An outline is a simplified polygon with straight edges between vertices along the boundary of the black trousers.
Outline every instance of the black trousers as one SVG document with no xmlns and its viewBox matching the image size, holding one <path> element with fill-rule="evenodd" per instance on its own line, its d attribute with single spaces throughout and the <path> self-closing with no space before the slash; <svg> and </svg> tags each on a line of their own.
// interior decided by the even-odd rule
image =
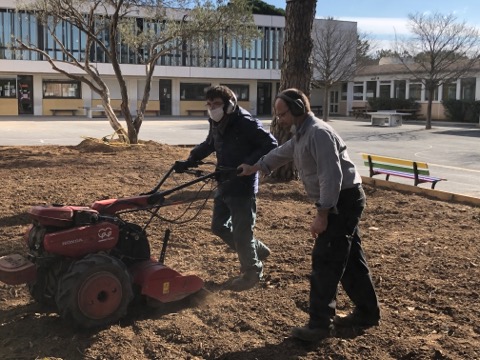
<svg viewBox="0 0 480 360">
<path fill-rule="evenodd" d="M 336 311 L 336 300 L 339 282 L 355 306 L 356 310 L 361 312 L 368 316 L 379 317 L 380 312 L 379 305 L 361 243 L 358 226 L 366 202 L 364 189 L 360 186 L 354 188 L 343 190 L 340 193 L 336 211 L 329 214 L 328 219 L 328 225 L 326 231 L 317 237 L 312 254 L 312 266 L 310 300 L 309 327 L 329 327 Z"/>
</svg>

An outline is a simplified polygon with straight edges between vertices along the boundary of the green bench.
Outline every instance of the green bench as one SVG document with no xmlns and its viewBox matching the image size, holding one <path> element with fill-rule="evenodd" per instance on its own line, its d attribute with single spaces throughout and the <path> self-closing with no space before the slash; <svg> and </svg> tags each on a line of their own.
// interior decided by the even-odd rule
<svg viewBox="0 0 480 360">
<path fill-rule="evenodd" d="M 434 189 L 435 185 L 440 181 L 446 181 L 446 179 L 432 176 L 430 174 L 427 163 L 396 158 L 377 155 L 367 154 L 363 153 L 362 156 L 365 165 L 369 167 L 370 177 L 377 175 L 386 175 L 386 180 L 389 180 L 390 176 L 394 176 L 412 179 L 414 180 L 414 185 L 416 186 L 421 183 L 431 183 L 431 188 Z"/>
</svg>

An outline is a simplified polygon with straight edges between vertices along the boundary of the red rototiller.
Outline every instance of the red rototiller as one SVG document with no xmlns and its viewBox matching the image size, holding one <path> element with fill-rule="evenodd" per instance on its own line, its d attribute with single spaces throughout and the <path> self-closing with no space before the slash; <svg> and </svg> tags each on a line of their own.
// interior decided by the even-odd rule
<svg viewBox="0 0 480 360">
<path fill-rule="evenodd" d="M 29 212 L 32 222 L 24 237 L 28 250 L 26 256 L 15 254 L 0 257 L 0 281 L 10 285 L 27 284 L 31 296 L 39 303 L 55 306 L 61 317 L 80 327 L 87 328 L 102 326 L 115 322 L 126 314 L 128 306 L 135 296 L 146 297 L 147 303 L 167 303 L 183 299 L 201 290 L 204 284 L 202 279 L 195 275 L 183 275 L 163 264 L 171 230 L 166 229 L 159 260 L 152 259 L 146 229 L 154 219 L 166 220 L 160 213 L 162 208 L 173 205 L 189 204 L 198 199 L 202 191 L 195 191 L 186 199 L 178 200 L 179 191 L 197 184 L 202 187 L 220 176 L 236 175 L 236 169 L 217 168 L 209 172 L 181 167 L 176 162 L 154 188 L 147 193 L 131 197 L 96 201 L 89 207 L 60 205 L 34 206 Z M 166 190 L 160 190 L 165 181 L 174 173 L 185 172 L 196 175 L 194 179 L 178 184 Z M 146 212 L 146 223 L 142 226 L 123 219 L 137 212 Z M 212 185 L 206 197 L 200 199 L 205 201 L 198 211 L 202 209 L 215 185 Z"/>
</svg>

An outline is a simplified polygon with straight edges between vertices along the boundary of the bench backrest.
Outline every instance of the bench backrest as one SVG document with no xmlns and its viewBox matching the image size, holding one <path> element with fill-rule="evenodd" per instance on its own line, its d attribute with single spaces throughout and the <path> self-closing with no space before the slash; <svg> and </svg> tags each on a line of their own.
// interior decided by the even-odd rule
<svg viewBox="0 0 480 360">
<path fill-rule="evenodd" d="M 363 153 L 362 156 L 365 165 L 369 167 L 410 173 L 414 175 L 416 167 L 418 175 L 430 175 L 427 163 L 423 162 L 416 162 L 414 161 L 396 158 L 377 155 L 367 154 Z"/>
</svg>

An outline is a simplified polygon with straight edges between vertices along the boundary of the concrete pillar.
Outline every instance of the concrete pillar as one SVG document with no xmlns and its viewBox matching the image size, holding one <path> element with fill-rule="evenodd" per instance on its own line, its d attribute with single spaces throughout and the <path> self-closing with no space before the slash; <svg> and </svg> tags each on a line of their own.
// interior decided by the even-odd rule
<svg viewBox="0 0 480 360">
<path fill-rule="evenodd" d="M 136 114 L 137 110 L 137 97 L 138 99 L 137 92 L 138 86 L 137 79 L 133 78 L 134 79 L 129 79 L 126 81 L 127 85 L 128 94 L 130 111 L 132 114 Z"/>
<path fill-rule="evenodd" d="M 171 88 L 172 94 L 172 115 L 180 115 L 180 79 L 178 78 L 173 78 L 172 81 L 172 90 Z"/>
<path fill-rule="evenodd" d="M 34 115 L 42 116 L 43 114 L 43 86 L 42 76 L 40 75 L 34 75 L 33 78 L 33 99 L 34 111 Z"/>
<path fill-rule="evenodd" d="M 249 94 L 250 100 L 249 98 L 250 108 L 249 110 L 251 114 L 256 116 L 257 114 L 257 82 L 250 82 L 249 87 Z M 274 95 L 275 94 L 271 94 L 273 100 Z M 274 91 L 273 88 L 273 83 L 272 86 L 272 92 Z"/>
</svg>

